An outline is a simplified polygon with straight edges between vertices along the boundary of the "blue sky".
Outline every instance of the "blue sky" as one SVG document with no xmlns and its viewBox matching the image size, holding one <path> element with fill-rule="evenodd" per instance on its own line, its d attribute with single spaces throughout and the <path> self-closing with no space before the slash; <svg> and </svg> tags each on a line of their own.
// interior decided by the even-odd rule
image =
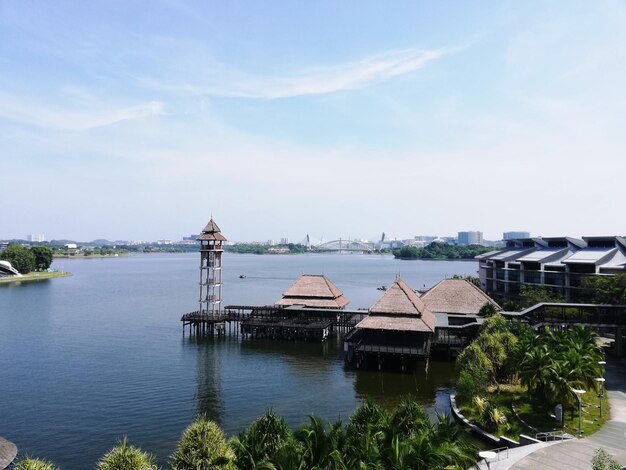
<svg viewBox="0 0 626 470">
<path fill-rule="evenodd" d="M 458 230 L 482 230 L 487 238 L 496 239 L 506 230 L 528 230 L 537 235 L 626 234 L 624 218 L 619 215 L 625 195 L 623 179 L 626 159 L 626 1 L 490 2 L 330 2 L 36 1 L 7 0 L 0 3 L 0 184 L 3 193 L 0 238 L 24 237 L 29 233 L 45 233 L 47 238 L 174 239 L 200 230 L 212 213 L 230 240 L 247 240 L 320 238 L 398 236 L 455 234 Z"/>
</svg>

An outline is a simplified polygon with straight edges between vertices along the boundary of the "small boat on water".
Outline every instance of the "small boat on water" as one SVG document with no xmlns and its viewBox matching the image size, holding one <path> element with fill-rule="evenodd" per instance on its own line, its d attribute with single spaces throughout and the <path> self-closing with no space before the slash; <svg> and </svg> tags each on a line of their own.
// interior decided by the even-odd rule
<svg viewBox="0 0 626 470">
<path fill-rule="evenodd" d="M 246 278 L 246 276 L 242 274 L 242 275 L 239 276 L 240 279 L 242 279 Z"/>
<path fill-rule="evenodd" d="M 377 287 L 377 290 L 382 291 L 386 291 L 387 289 L 387 287 L 383 285 L 384 286 Z"/>
</svg>

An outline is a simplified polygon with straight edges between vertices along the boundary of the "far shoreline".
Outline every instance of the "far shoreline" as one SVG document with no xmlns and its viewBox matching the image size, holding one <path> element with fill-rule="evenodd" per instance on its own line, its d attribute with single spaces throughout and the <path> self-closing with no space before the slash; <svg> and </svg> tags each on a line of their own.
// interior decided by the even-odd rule
<svg viewBox="0 0 626 470">
<path fill-rule="evenodd" d="M 0 284 L 5 283 L 11 283 L 28 282 L 44 280 L 63 277 L 67 277 L 72 276 L 72 273 L 63 271 L 53 271 L 51 272 L 33 272 L 20 276 L 9 276 L 0 278 Z"/>
</svg>

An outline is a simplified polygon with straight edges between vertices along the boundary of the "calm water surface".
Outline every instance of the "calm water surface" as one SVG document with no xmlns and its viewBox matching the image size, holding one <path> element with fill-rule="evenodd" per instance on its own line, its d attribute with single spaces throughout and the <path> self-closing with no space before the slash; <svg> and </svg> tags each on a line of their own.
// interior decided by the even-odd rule
<svg viewBox="0 0 626 470">
<path fill-rule="evenodd" d="M 331 419 L 347 419 L 359 402 L 369 397 L 385 405 L 395 405 L 401 396 L 411 393 L 432 410 L 446 411 L 448 390 L 453 384 L 453 363 L 431 362 L 427 376 L 421 368 L 412 374 L 386 373 L 345 370 L 339 344 L 244 341 L 232 337 L 199 341 L 182 335 L 180 314 L 197 308 L 199 254 L 143 255 L 110 259 L 56 260 L 53 267 L 73 272 L 72 277 L 18 285 L 0 285 L 0 435 L 17 443 L 20 453 L 48 458 L 65 470 L 93 468 L 95 463 L 120 437 L 127 436 L 131 442 L 155 454 L 163 465 L 185 427 L 201 412 L 216 420 L 229 435 L 239 432 L 267 408 L 272 407 L 294 427 L 306 421 L 309 412 Z M 476 262 L 400 261 L 383 255 L 339 255 L 311 254 L 290 256 L 224 255 L 224 304 L 272 304 L 300 274 L 325 273 L 351 301 L 349 308 L 369 307 L 381 294 L 375 287 L 390 284 L 398 273 L 415 288 L 431 285 L 452 274 L 476 274 Z"/>
</svg>

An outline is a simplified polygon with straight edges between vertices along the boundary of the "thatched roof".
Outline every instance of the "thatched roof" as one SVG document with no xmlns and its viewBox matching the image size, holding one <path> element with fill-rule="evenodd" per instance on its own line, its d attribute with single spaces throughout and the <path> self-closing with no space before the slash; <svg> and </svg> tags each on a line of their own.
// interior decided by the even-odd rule
<svg viewBox="0 0 626 470">
<path fill-rule="evenodd" d="M 397 277 L 393 284 L 387 289 L 383 295 L 369 310 L 370 314 L 356 326 L 356 328 L 433 332 L 435 327 L 435 316 L 424 304 L 414 291 L 401 278 Z"/>
<path fill-rule="evenodd" d="M 408 317 L 398 317 L 387 315 L 370 315 L 357 324 L 355 328 L 364 329 L 389 330 L 400 331 L 409 331 L 430 333 L 434 331 L 421 319 Z"/>
<path fill-rule="evenodd" d="M 295 305 L 303 305 L 308 307 L 323 308 L 344 308 L 349 302 L 343 295 L 343 293 L 328 279 L 323 275 L 302 275 L 297 281 L 284 292 L 282 299 L 276 302 L 276 305 L 286 306 Z"/>
<path fill-rule="evenodd" d="M 226 238 L 222 235 L 220 229 L 214 221 L 212 217 L 203 230 L 201 234 L 197 239 L 200 240 L 226 241 Z"/>
<path fill-rule="evenodd" d="M 482 307 L 486 304 L 492 304 L 497 310 L 501 309 L 499 305 L 485 293 L 472 283 L 462 279 L 444 279 L 419 297 L 431 312 L 439 313 L 477 315 Z"/>
</svg>

